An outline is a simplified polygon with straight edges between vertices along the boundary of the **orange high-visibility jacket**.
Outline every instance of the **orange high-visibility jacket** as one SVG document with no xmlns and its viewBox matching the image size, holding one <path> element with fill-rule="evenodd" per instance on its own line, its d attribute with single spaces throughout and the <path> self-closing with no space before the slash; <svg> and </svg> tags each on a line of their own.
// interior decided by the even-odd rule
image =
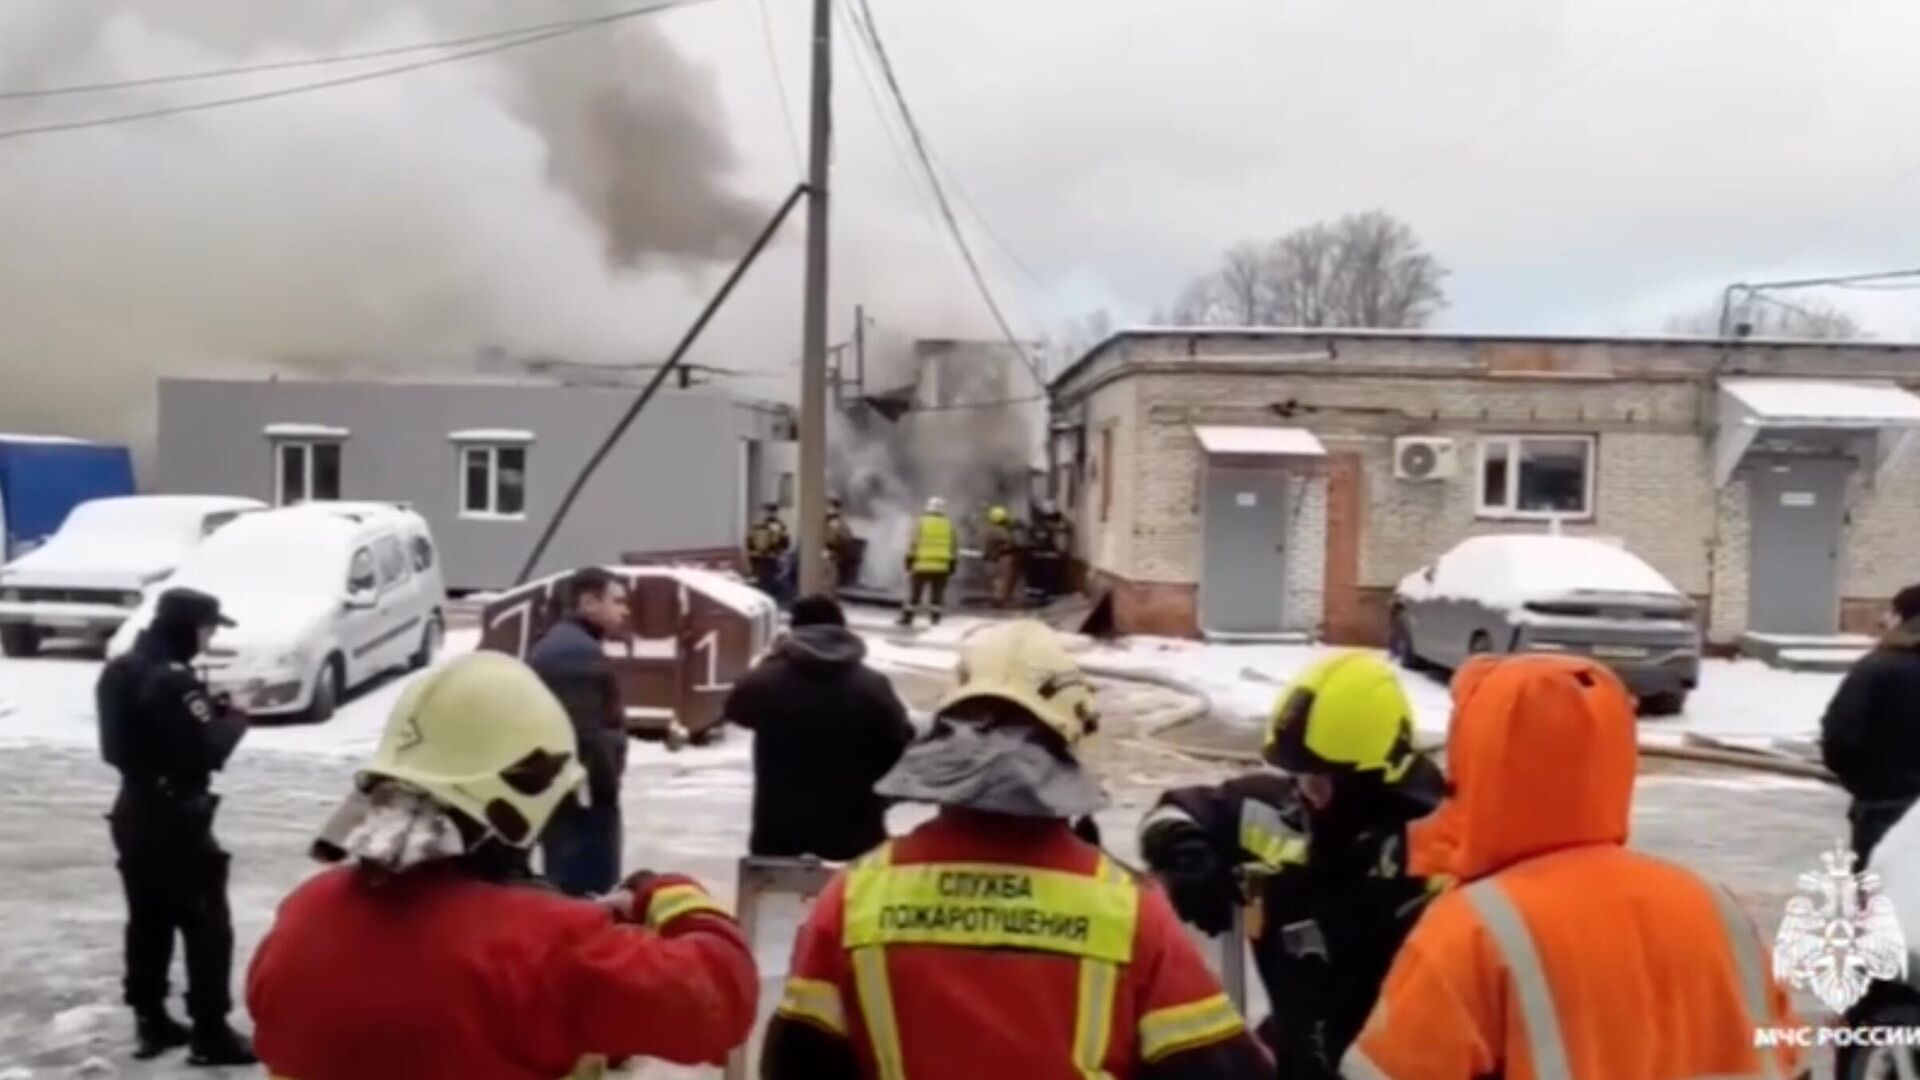
<svg viewBox="0 0 1920 1080">
<path fill-rule="evenodd" d="M 1755 1050 L 1755 1027 L 1795 1024 L 1785 995 L 1770 977 L 1766 953 L 1748 917 L 1726 891 L 1685 869 L 1625 848 L 1637 754 L 1633 703 L 1616 675 L 1602 665 L 1568 656 L 1475 660 L 1457 674 L 1447 754 L 1454 795 L 1416 830 L 1414 856 L 1437 862 L 1414 870 L 1452 874 L 1459 885 L 1432 903 L 1399 952 L 1368 1024 L 1342 1063 L 1343 1076 L 1368 1080 L 1459 1080 L 1496 1074 L 1512 1080 L 1669 1080 L 1692 1077 L 1790 1077 L 1796 1067 L 1790 1050 Z"/>
</svg>

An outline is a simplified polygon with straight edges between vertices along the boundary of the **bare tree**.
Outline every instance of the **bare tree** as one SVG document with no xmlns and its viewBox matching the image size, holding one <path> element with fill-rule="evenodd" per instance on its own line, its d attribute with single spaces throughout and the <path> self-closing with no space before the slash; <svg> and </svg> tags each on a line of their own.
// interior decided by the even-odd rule
<svg viewBox="0 0 1920 1080">
<path fill-rule="evenodd" d="M 1788 301 L 1761 294 L 1753 294 L 1735 306 L 1724 332 L 1734 336 L 1799 340 L 1856 340 L 1871 336 L 1851 313 L 1835 304 L 1818 298 Z M 1696 310 L 1671 317 L 1664 328 L 1671 333 L 1716 337 L 1722 333 L 1720 304 L 1715 303 Z"/>
<path fill-rule="evenodd" d="M 1242 243 L 1227 251 L 1219 269 L 1188 284 L 1170 313 L 1175 321 L 1192 324 L 1384 327 L 1423 327 L 1445 301 L 1441 283 L 1447 272 L 1421 245 L 1409 226 L 1383 211 L 1371 211 L 1304 227 L 1263 245 Z"/>
</svg>

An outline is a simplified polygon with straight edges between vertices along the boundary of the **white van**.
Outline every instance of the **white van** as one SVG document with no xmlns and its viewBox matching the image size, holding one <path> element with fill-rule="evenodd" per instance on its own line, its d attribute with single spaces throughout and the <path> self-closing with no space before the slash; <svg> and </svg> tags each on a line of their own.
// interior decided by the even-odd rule
<svg viewBox="0 0 1920 1080">
<path fill-rule="evenodd" d="M 393 504 L 325 502 L 247 514 L 210 537 L 183 561 L 167 585 L 193 588 L 215 596 L 236 626 L 221 629 L 198 662 L 214 689 L 232 694 L 236 704 L 255 716 L 327 720 L 350 691 L 391 670 L 423 668 L 433 659 L 443 641 L 445 596 L 438 551 L 425 520 L 410 510 Z M 151 620 L 159 590 L 154 590 L 115 636 L 109 654 L 123 653 Z"/>
</svg>

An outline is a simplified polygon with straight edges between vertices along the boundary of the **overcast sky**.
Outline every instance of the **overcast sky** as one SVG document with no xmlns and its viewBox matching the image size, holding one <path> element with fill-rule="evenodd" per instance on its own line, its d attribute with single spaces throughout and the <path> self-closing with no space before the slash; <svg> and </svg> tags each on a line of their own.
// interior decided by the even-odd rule
<svg viewBox="0 0 1920 1080">
<path fill-rule="evenodd" d="M 1677 312 L 1711 306 L 1729 281 L 1920 265 L 1919 3 L 1884 0 L 870 0 L 904 86 L 1017 331 L 1039 336 L 1100 308 L 1121 325 L 1146 319 L 1237 240 L 1270 238 L 1322 218 L 1379 207 L 1405 218 L 1451 271 L 1440 326 L 1473 331 L 1654 332 Z M 712 1 L 500 55 L 251 105 L 0 144 L 0 423 L 114 434 L 151 423 L 155 375 L 375 363 L 391 371 L 467 364 L 483 345 L 617 363 L 664 354 L 799 172 L 795 143 L 805 121 L 809 0 Z M 624 8 L 630 0 L 12 0 L 0 5 L 0 90 L 58 86 L 385 48 Z M 869 89 L 869 68 L 837 21 L 833 335 L 845 336 L 854 303 L 866 302 L 885 340 L 992 332 L 992 325 Z M 693 353 L 695 361 L 755 371 L 752 391 L 790 394 L 799 341 L 801 231 L 796 217 Z M 0 100 L 0 131 L 277 89 L 393 61 L 49 100 Z M 1920 339 L 1920 293 L 1829 293 L 1882 337 Z"/>
<path fill-rule="evenodd" d="M 1236 239 L 1270 237 L 1322 217 L 1379 206 L 1406 218 L 1452 271 L 1442 326 L 1464 329 L 1570 331 L 1655 330 L 1677 309 L 1709 305 L 1727 281 L 1920 265 L 1920 63 L 1920 6 L 1906 0 L 1118 0 L 872 0 L 910 99 L 946 170 L 1037 278 L 1032 283 L 982 235 L 996 283 L 1027 322 L 1051 323 L 1104 306 L 1122 323 L 1145 318 Z M 966 288 L 957 265 L 940 246 L 866 98 L 863 82 L 842 61 L 837 213 L 890 220 L 864 230 L 859 259 L 958 294 Z M 673 36 L 722 74 L 721 87 L 753 187 L 773 191 L 794 170 L 750 0 L 718 0 L 710 9 L 668 16 Z M 767 0 L 790 100 L 804 106 L 806 0 Z M 1920 294 L 1832 294 L 1885 336 L 1920 336 Z"/>
</svg>

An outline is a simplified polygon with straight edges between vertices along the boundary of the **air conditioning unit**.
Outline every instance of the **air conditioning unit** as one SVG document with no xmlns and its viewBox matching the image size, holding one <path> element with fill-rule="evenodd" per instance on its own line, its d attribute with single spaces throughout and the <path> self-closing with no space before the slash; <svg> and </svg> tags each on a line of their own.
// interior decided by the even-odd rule
<svg viewBox="0 0 1920 1080">
<path fill-rule="evenodd" d="M 1399 480 L 1424 481 L 1447 479 L 1456 475 L 1459 467 L 1457 447 L 1453 439 L 1432 437 L 1405 437 L 1394 440 L 1394 476 Z"/>
</svg>

